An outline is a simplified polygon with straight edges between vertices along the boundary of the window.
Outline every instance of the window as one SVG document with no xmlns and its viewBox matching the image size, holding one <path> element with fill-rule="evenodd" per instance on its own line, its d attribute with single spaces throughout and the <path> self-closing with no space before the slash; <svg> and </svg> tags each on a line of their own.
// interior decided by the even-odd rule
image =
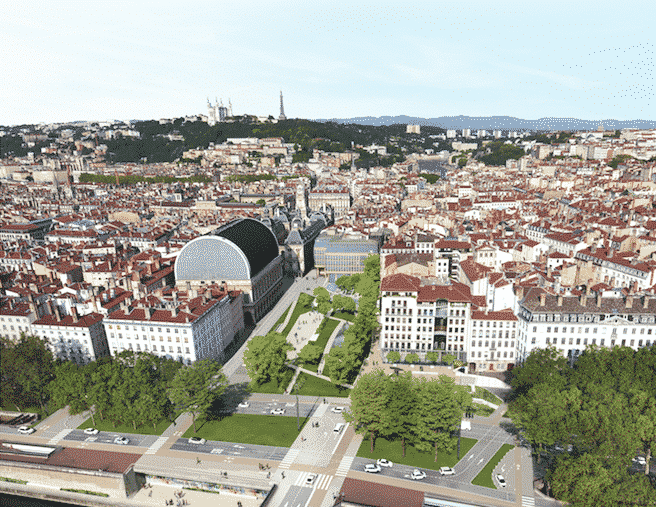
<svg viewBox="0 0 656 507">
<path fill-rule="evenodd" d="M 537 332 L 537 326 L 533 326 L 533 332 Z"/>
</svg>

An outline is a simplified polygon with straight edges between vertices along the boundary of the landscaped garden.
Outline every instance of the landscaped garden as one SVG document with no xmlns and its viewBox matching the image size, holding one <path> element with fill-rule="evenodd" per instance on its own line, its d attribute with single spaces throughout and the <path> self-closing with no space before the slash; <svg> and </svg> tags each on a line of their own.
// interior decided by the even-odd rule
<svg viewBox="0 0 656 507">
<path fill-rule="evenodd" d="M 510 444 L 503 444 L 501 448 L 495 454 L 478 475 L 472 480 L 472 484 L 486 487 L 494 489 L 497 489 L 492 479 L 492 474 L 494 469 L 508 451 L 510 451 L 514 446 Z"/>
<path fill-rule="evenodd" d="M 312 361 L 302 361 L 303 353 L 297 360 L 297 364 L 302 367 L 312 371 L 317 372 L 323 353 L 330 337 L 339 323 L 339 321 L 329 318 L 325 318 L 317 329 L 319 335 L 317 339 L 309 342 L 303 347 L 316 347 L 316 352 L 318 352 L 318 357 Z"/>
<path fill-rule="evenodd" d="M 494 404 L 498 406 L 502 404 L 503 402 L 501 399 L 486 389 L 481 387 L 477 386 L 473 395 L 474 398 L 478 398 L 483 399 Z"/>
<path fill-rule="evenodd" d="M 84 421 L 77 429 L 95 428 L 101 431 L 124 433 L 129 433 L 147 435 L 160 435 L 173 423 L 174 417 L 171 419 L 163 419 L 156 423 L 155 427 L 150 423 L 134 426 L 128 423 L 117 423 L 116 425 L 107 419 L 102 420 L 96 415 L 95 419 L 96 424 L 94 425 L 91 418 Z"/>
<path fill-rule="evenodd" d="M 191 427 L 184 433 L 183 437 L 188 438 L 194 436 L 217 441 L 284 447 L 290 447 L 300 433 L 297 427 L 297 418 L 288 416 L 234 414 L 213 420 L 199 419 L 197 423 L 197 432 Z M 301 430 L 307 421 L 307 418 L 300 418 Z"/>
<path fill-rule="evenodd" d="M 350 395 L 351 389 L 347 388 L 341 388 L 329 381 L 301 372 L 298 377 L 295 385 L 303 385 L 296 394 L 307 396 L 340 397 L 347 397 Z M 293 387 L 291 392 L 294 392 Z"/>
<path fill-rule="evenodd" d="M 346 320 L 352 323 L 355 322 L 356 317 L 357 316 L 353 314 L 348 312 L 342 311 L 334 313 L 331 316 L 337 319 Z"/>
<path fill-rule="evenodd" d="M 252 382 L 249 385 L 249 391 L 253 393 L 274 394 L 282 394 L 290 383 L 295 371 L 294 369 L 287 367 L 283 375 L 283 380 L 279 383 L 272 379 L 267 382 L 261 384 L 257 384 Z"/>
<path fill-rule="evenodd" d="M 473 403 L 473 405 L 475 409 L 475 414 L 479 416 L 488 417 L 495 411 L 495 409 L 486 405 L 477 403 Z"/>
<path fill-rule="evenodd" d="M 297 303 L 290 318 L 288 323 L 285 328 L 282 332 L 283 335 L 287 336 L 293 327 L 296 323 L 300 315 L 307 313 L 313 310 L 312 305 L 313 300 L 314 302 L 314 297 L 310 295 L 305 293 L 301 293 L 298 298 Z"/>
<path fill-rule="evenodd" d="M 381 458 L 387 459 L 395 463 L 421 468 L 436 470 L 443 466 L 454 467 L 458 461 L 457 452 L 457 448 L 449 453 L 440 451 L 437 455 L 437 461 L 435 461 L 435 453 L 418 451 L 415 447 L 406 442 L 406 454 L 405 459 L 402 455 L 402 445 L 400 439 L 389 440 L 385 438 L 380 437 L 375 440 L 373 453 L 370 452 L 370 441 L 367 437 L 363 440 L 357 453 L 357 457 L 368 458 L 374 460 Z M 464 457 L 477 441 L 476 439 L 462 437 L 460 445 L 460 458 Z"/>
</svg>

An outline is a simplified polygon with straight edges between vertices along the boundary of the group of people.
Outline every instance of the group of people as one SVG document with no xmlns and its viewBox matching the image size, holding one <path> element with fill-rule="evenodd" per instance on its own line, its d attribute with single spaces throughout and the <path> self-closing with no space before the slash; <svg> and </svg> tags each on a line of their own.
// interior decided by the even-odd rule
<svg viewBox="0 0 656 507">
<path fill-rule="evenodd" d="M 319 422 L 317 421 L 318 422 L 313 422 L 312 425 L 312 427 L 317 427 L 318 429 L 319 425 Z"/>
</svg>

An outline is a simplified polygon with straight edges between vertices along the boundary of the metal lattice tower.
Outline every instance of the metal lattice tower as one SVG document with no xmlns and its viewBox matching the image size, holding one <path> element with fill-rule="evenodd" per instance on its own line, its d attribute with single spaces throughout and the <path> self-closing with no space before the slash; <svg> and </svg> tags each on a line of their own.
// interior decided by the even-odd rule
<svg viewBox="0 0 656 507">
<path fill-rule="evenodd" d="M 283 101 L 283 95 L 281 90 L 280 95 L 280 111 L 279 120 L 285 120 L 287 119 L 284 112 Z"/>
</svg>

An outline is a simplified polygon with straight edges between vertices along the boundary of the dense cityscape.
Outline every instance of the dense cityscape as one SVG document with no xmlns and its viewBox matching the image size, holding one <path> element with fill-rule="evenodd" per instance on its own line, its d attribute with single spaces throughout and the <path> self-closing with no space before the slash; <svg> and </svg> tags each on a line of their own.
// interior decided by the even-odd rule
<svg viewBox="0 0 656 507">
<path fill-rule="evenodd" d="M 83 505 L 390 506 L 583 506 L 656 505 L 652 450 L 656 437 L 656 185 L 656 130 L 539 131 L 454 129 L 415 124 L 375 126 L 287 118 L 281 91 L 279 116 L 234 115 L 232 102 L 208 101 L 206 113 L 158 120 L 57 123 L 0 127 L 0 376 L 0 493 Z"/>
</svg>

